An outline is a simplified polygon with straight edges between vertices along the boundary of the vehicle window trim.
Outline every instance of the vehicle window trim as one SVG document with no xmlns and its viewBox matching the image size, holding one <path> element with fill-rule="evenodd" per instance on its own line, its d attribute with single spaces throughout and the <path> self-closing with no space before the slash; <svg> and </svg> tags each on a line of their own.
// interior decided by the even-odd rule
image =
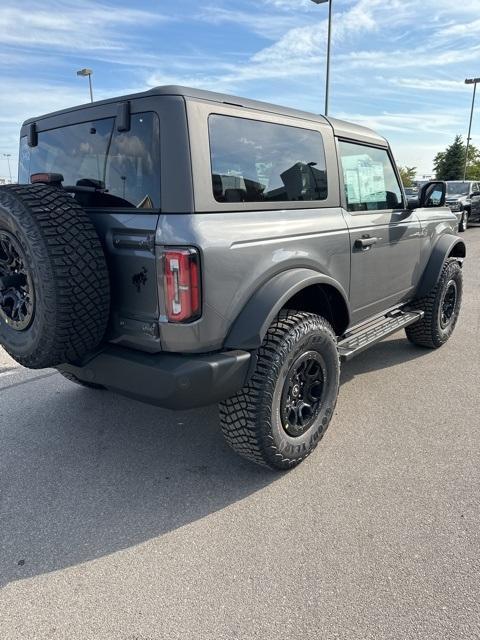
<svg viewBox="0 0 480 640">
<path fill-rule="evenodd" d="M 340 197 L 342 209 L 352 216 L 375 214 L 403 211 L 408 210 L 406 198 L 398 169 L 389 145 L 384 146 L 373 143 L 368 143 L 349 138 L 342 136 L 335 136 L 335 142 L 337 153 L 337 160 L 339 176 L 340 192 Z M 340 142 L 344 142 L 376 149 L 386 151 L 390 161 L 399 187 L 402 200 L 402 206 L 397 208 L 379 209 L 375 209 L 364 211 L 349 211 L 346 197 L 342 163 L 341 162 Z"/>
<path fill-rule="evenodd" d="M 262 213 L 267 212 L 316 210 L 340 208 L 340 196 L 333 130 L 329 123 L 265 111 L 257 111 L 250 108 L 228 104 L 220 104 L 205 100 L 190 98 L 185 100 L 190 143 L 190 157 L 192 169 L 193 199 L 193 212 L 199 214 L 236 213 L 253 212 Z M 267 202 L 221 203 L 215 200 L 211 187 L 211 170 L 208 129 L 208 117 L 212 114 L 230 116 L 267 123 L 271 123 L 305 129 L 320 133 L 324 145 L 328 185 L 328 199 L 320 201 L 289 201 Z"/>
</svg>

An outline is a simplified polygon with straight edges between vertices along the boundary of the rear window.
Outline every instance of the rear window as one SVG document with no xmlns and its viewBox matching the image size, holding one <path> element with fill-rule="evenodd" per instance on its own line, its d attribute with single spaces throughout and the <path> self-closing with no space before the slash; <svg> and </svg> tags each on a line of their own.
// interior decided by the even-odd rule
<svg viewBox="0 0 480 640">
<path fill-rule="evenodd" d="M 159 118 L 156 114 L 149 112 L 131 115 L 131 126 L 129 132 L 118 132 L 115 127 L 115 119 L 111 118 L 71 125 L 38 133 L 38 146 L 29 148 L 26 138 L 22 138 L 20 152 L 19 183 L 29 183 L 31 174 L 42 172 L 59 173 L 64 177 L 64 185 L 99 187 L 99 191 L 92 193 L 77 193 L 74 197 L 85 207 L 119 207 L 160 208 Z"/>
<path fill-rule="evenodd" d="M 209 125 L 213 191 L 215 199 L 219 202 L 251 202 L 306 201 L 325 200 L 328 196 L 325 154 L 322 137 L 319 132 L 301 128 L 234 117 L 230 116 L 210 115 Z"/>
</svg>

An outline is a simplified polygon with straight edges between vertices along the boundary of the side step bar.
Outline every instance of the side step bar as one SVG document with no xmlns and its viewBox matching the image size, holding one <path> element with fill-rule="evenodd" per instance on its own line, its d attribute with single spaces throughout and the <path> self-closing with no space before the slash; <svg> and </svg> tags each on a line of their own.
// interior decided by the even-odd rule
<svg viewBox="0 0 480 640">
<path fill-rule="evenodd" d="M 338 350 L 342 361 L 349 360 L 359 353 L 397 331 L 414 323 L 423 318 L 425 312 L 421 311 L 404 311 L 398 310 L 379 319 L 374 321 L 350 334 L 338 343 Z"/>
</svg>

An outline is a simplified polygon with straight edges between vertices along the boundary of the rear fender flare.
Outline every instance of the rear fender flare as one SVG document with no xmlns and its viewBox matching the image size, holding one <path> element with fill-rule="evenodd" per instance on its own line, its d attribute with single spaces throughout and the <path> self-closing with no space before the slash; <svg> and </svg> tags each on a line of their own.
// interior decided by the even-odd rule
<svg viewBox="0 0 480 640">
<path fill-rule="evenodd" d="M 326 284 L 335 288 L 343 299 L 350 321 L 349 305 L 347 295 L 339 283 L 331 277 L 307 268 L 295 268 L 278 274 L 262 285 L 251 297 L 233 323 L 225 343 L 226 348 L 253 350 L 260 347 L 271 323 L 279 312 L 295 294 L 312 285 L 321 284 Z"/>
</svg>

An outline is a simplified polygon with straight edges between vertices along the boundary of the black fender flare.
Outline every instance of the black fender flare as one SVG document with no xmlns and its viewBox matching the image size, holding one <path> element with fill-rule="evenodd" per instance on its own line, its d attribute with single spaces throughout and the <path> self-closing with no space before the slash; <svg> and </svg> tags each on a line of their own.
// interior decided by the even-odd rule
<svg viewBox="0 0 480 640">
<path fill-rule="evenodd" d="M 275 317 L 289 299 L 302 290 L 312 285 L 319 284 L 326 284 L 334 287 L 343 299 L 348 315 L 348 325 L 350 321 L 350 309 L 347 296 L 342 286 L 331 277 L 308 268 L 295 268 L 279 273 L 263 284 L 251 297 L 233 323 L 225 343 L 226 348 L 253 350 L 260 347 L 270 325 Z"/>
<path fill-rule="evenodd" d="M 439 279 L 446 261 L 453 252 L 454 257 L 463 258 L 466 256 L 466 247 L 464 242 L 459 238 L 452 234 L 444 234 L 438 240 L 434 246 L 432 252 L 417 289 L 415 296 L 417 298 L 421 298 L 429 294 L 436 285 Z"/>
</svg>

